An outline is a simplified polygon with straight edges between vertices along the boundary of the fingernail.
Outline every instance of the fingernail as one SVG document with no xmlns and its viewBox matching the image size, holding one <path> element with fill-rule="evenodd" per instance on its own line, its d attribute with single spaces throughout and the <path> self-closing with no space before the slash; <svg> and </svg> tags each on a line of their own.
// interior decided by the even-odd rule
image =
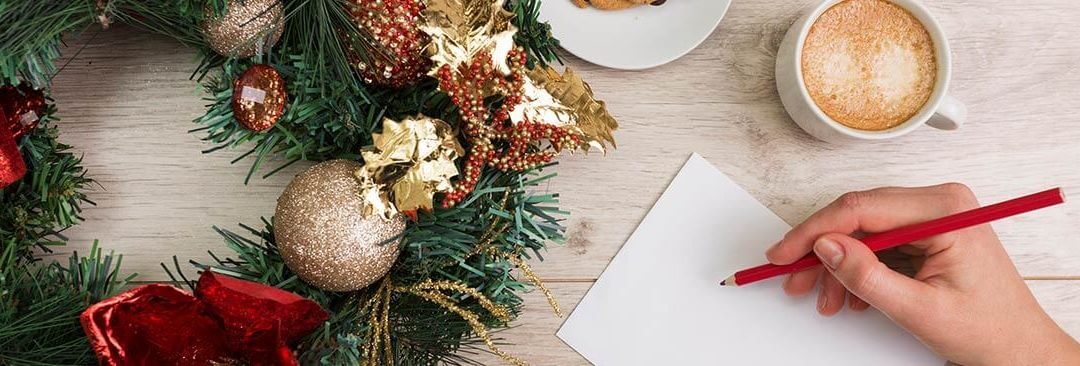
<svg viewBox="0 0 1080 366">
<path fill-rule="evenodd" d="M 845 255 L 842 247 L 834 241 L 823 237 L 817 240 L 814 246 L 814 251 L 828 269 L 833 270 L 839 266 Z"/>
<path fill-rule="evenodd" d="M 824 293 L 820 293 L 818 298 L 817 307 L 819 311 L 823 311 L 828 303 L 828 300 L 827 295 L 826 297 Z"/>
</svg>

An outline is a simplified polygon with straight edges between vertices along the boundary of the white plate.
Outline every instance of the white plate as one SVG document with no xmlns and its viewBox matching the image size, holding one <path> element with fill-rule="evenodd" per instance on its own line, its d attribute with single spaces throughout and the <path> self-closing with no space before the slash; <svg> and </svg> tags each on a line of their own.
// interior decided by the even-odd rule
<svg viewBox="0 0 1080 366">
<path fill-rule="evenodd" d="M 619 69 L 636 70 L 659 66 L 683 56 L 703 41 L 717 27 L 731 0 L 669 0 L 661 6 L 640 6 L 630 9 L 614 11 L 603 11 L 592 8 L 581 9 L 575 6 L 571 0 L 543 0 L 541 6 L 540 19 L 551 23 L 553 35 L 559 39 L 563 48 L 586 61 L 602 66 Z"/>
</svg>

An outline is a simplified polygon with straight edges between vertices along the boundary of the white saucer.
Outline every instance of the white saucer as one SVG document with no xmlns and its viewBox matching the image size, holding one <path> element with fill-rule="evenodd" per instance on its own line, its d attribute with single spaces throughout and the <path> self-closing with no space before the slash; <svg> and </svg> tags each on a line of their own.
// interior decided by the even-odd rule
<svg viewBox="0 0 1080 366">
<path fill-rule="evenodd" d="M 730 0 L 669 0 L 661 6 L 640 6 L 630 9 L 614 11 L 603 11 L 592 8 L 577 8 L 571 0 L 544 0 L 541 4 L 540 19 L 551 24 L 553 34 L 566 50 L 587 61 L 601 66 L 618 69 L 637 70 L 659 66 L 672 61 L 686 54 L 708 37 L 719 23 L 730 4 Z"/>
</svg>

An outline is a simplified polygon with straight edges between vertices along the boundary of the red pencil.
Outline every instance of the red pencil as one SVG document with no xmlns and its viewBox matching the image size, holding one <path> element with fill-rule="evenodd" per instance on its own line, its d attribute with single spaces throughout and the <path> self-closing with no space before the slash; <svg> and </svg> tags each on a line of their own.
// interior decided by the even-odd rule
<svg viewBox="0 0 1080 366">
<path fill-rule="evenodd" d="M 1064 202 L 1064 194 L 1059 187 L 1049 190 L 999 203 L 974 209 L 925 222 L 870 235 L 860 240 L 875 252 L 949 232 L 1036 210 Z M 819 259 L 813 252 L 795 262 L 787 265 L 766 264 L 739 271 L 721 282 L 722 286 L 740 286 L 774 277 L 801 271 L 821 263 Z"/>
</svg>

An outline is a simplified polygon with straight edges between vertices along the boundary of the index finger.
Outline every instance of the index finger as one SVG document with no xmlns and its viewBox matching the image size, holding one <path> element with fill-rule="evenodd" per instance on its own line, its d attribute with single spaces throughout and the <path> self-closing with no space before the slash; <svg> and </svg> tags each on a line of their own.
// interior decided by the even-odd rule
<svg viewBox="0 0 1080 366">
<path fill-rule="evenodd" d="M 875 233 L 930 220 L 976 207 L 978 203 L 970 189 L 960 183 L 949 183 L 935 186 L 912 188 L 889 187 L 845 194 L 811 216 L 786 234 L 783 239 L 768 250 L 765 255 L 771 263 L 782 265 L 791 263 L 811 252 L 815 240 L 827 233 L 842 233 L 849 234 L 857 232 Z M 932 245 L 934 241 L 927 241 L 920 244 L 925 246 Z"/>
</svg>

